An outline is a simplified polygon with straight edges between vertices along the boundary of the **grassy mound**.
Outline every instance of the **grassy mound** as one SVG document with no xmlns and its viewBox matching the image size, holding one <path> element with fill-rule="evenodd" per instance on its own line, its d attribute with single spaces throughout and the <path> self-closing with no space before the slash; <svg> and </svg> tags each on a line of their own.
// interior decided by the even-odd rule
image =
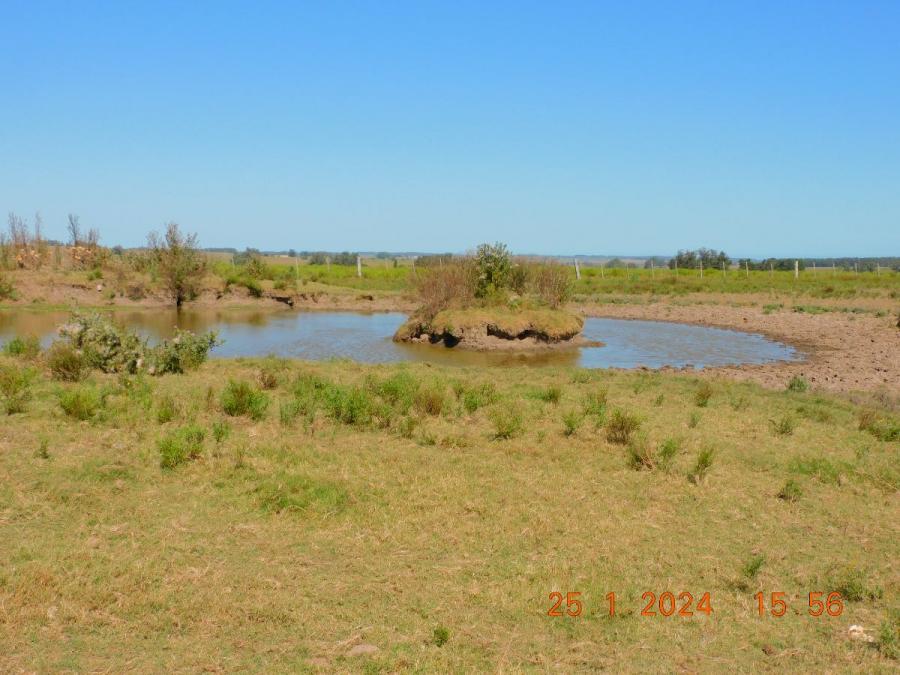
<svg viewBox="0 0 900 675">
<path fill-rule="evenodd" d="M 582 332 L 583 318 L 561 309 L 538 308 L 526 309 L 493 306 L 461 309 L 447 309 L 439 312 L 430 320 L 414 318 L 404 324 L 393 337 L 397 341 L 426 340 L 433 343 L 442 342 L 449 346 L 461 345 L 486 348 L 496 341 L 514 341 L 528 344 L 545 343 L 560 343 L 572 340 Z"/>
</svg>

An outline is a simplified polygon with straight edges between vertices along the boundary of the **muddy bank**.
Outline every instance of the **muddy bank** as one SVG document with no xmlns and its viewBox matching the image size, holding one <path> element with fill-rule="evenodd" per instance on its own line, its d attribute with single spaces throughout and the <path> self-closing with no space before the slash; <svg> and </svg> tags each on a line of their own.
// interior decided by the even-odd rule
<svg viewBox="0 0 900 675">
<path fill-rule="evenodd" d="M 759 333 L 794 346 L 802 352 L 805 360 L 797 362 L 719 367 L 696 372 L 709 376 L 724 376 L 742 380 L 750 380 L 771 388 L 784 388 L 793 376 L 798 375 L 808 380 L 814 389 L 838 392 L 848 392 L 864 390 L 882 390 L 893 396 L 900 396 L 900 330 L 893 315 L 885 317 L 840 313 L 805 314 L 784 310 L 767 314 L 759 307 L 733 307 L 725 305 L 676 305 L 668 303 L 638 305 L 584 305 L 579 308 L 586 316 L 631 319 L 647 319 L 704 325 Z"/>
</svg>

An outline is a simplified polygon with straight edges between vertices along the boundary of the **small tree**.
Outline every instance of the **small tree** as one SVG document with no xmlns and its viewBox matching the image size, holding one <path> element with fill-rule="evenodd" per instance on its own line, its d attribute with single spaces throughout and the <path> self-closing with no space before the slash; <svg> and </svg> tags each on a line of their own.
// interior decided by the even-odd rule
<svg viewBox="0 0 900 675">
<path fill-rule="evenodd" d="M 148 245 L 160 276 L 176 305 L 180 307 L 184 301 L 195 297 L 200 279 L 205 272 L 206 261 L 198 246 L 197 234 L 186 235 L 181 232 L 178 224 L 171 222 L 166 225 L 166 230 L 164 236 L 152 231 L 148 236 Z"/>
<path fill-rule="evenodd" d="M 504 288 L 508 285 L 512 265 L 510 255 L 506 245 L 498 242 L 494 244 L 481 244 L 477 249 L 475 256 L 475 266 L 477 274 L 476 297 L 486 297 L 496 290 Z"/>
</svg>

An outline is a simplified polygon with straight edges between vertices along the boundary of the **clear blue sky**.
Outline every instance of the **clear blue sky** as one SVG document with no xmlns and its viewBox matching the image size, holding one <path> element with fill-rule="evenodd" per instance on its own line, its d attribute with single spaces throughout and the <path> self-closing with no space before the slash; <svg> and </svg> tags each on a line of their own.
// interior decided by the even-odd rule
<svg viewBox="0 0 900 675">
<path fill-rule="evenodd" d="M 29 216 L 40 209 L 49 236 L 63 238 L 66 212 L 78 212 L 84 225 L 98 227 L 106 244 L 140 245 L 148 231 L 174 219 L 209 246 L 314 249 L 461 251 L 485 240 L 504 240 L 516 252 L 627 254 L 669 254 L 681 247 L 712 246 L 736 255 L 900 255 L 900 1 L 521 2 L 53 2 L 5 0 L 0 5 L 0 210 Z"/>
</svg>

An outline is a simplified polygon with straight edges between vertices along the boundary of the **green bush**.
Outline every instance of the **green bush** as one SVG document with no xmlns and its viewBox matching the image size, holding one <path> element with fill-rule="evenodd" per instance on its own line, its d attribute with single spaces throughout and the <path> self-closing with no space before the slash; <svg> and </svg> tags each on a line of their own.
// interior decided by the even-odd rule
<svg viewBox="0 0 900 675">
<path fill-rule="evenodd" d="M 372 423 L 374 411 L 373 400 L 367 391 L 357 387 L 349 387 L 338 385 L 329 385 L 322 394 L 322 400 L 325 411 L 331 418 L 344 424 L 355 426 L 366 426 Z"/>
<path fill-rule="evenodd" d="M 94 386 L 88 385 L 82 385 L 60 392 L 60 406 L 67 415 L 81 421 L 85 421 L 93 418 L 105 405 L 105 394 Z"/>
<path fill-rule="evenodd" d="M 564 435 L 568 437 L 574 435 L 580 427 L 583 421 L 583 416 L 576 411 L 569 411 L 563 415 L 562 419 L 564 427 L 563 431 Z"/>
<path fill-rule="evenodd" d="M 486 383 L 471 387 L 462 387 L 461 391 L 457 394 L 461 401 L 463 408 L 467 413 L 472 414 L 476 412 L 479 408 L 489 405 L 496 401 L 496 389 L 493 383 Z"/>
<path fill-rule="evenodd" d="M 35 373 L 32 369 L 9 364 L 0 364 L 0 400 L 4 411 L 8 415 L 24 412 L 31 397 L 31 386 Z"/>
<path fill-rule="evenodd" d="M 414 404 L 416 395 L 419 389 L 419 385 L 415 378 L 408 372 L 401 370 L 382 381 L 371 383 L 370 387 L 374 392 L 401 414 L 406 414 Z"/>
<path fill-rule="evenodd" d="M 627 412 L 620 409 L 615 409 L 611 415 L 609 420 L 606 425 L 606 438 L 610 442 L 622 445 L 627 445 L 630 441 L 633 433 L 638 430 L 641 425 L 641 419 L 633 414 Z"/>
<path fill-rule="evenodd" d="M 170 469 L 201 456 L 205 432 L 194 424 L 177 429 L 158 440 L 157 445 L 160 455 L 160 466 L 165 469 Z"/>
<path fill-rule="evenodd" d="M 88 374 L 89 366 L 83 354 L 69 343 L 57 341 L 45 352 L 44 360 L 51 372 L 52 377 L 57 380 L 69 382 L 79 382 Z"/>
<path fill-rule="evenodd" d="M 607 405 L 607 390 L 599 390 L 588 393 L 582 403 L 582 411 L 585 417 L 593 419 L 597 428 L 604 425 Z"/>
<path fill-rule="evenodd" d="M 201 335 L 197 335 L 191 332 L 177 329 L 175 337 L 170 340 L 165 340 L 156 346 L 147 350 L 146 357 L 148 364 L 148 372 L 153 375 L 160 375 L 168 373 L 181 374 L 197 368 L 206 360 L 210 351 L 221 343 L 214 331 Z"/>
<path fill-rule="evenodd" d="M 135 373 L 141 364 L 146 348 L 144 341 L 135 334 L 117 326 L 107 319 L 98 314 L 86 315 L 75 313 L 68 324 L 60 328 L 60 334 L 68 338 L 72 347 L 80 351 L 89 367 L 109 373 L 120 372 Z"/>
<path fill-rule="evenodd" d="M 3 346 L 3 351 L 6 355 L 27 359 L 34 359 L 40 354 L 41 348 L 39 339 L 35 336 L 27 336 L 25 337 L 15 337 Z"/>
<path fill-rule="evenodd" d="M 229 380 L 220 397 L 220 403 L 223 411 L 228 415 L 233 417 L 240 416 L 247 416 L 256 421 L 263 419 L 269 404 L 268 396 L 245 381 Z"/>
<path fill-rule="evenodd" d="M 667 438 L 660 446 L 658 450 L 658 465 L 664 469 L 668 469 L 676 456 L 681 452 L 683 444 L 682 440 L 677 438 Z"/>
<path fill-rule="evenodd" d="M 521 414 L 514 405 L 508 403 L 503 405 L 499 405 L 492 410 L 490 415 L 490 419 L 494 427 L 494 439 L 508 439 L 513 437 L 521 432 L 523 420 Z"/>
</svg>

